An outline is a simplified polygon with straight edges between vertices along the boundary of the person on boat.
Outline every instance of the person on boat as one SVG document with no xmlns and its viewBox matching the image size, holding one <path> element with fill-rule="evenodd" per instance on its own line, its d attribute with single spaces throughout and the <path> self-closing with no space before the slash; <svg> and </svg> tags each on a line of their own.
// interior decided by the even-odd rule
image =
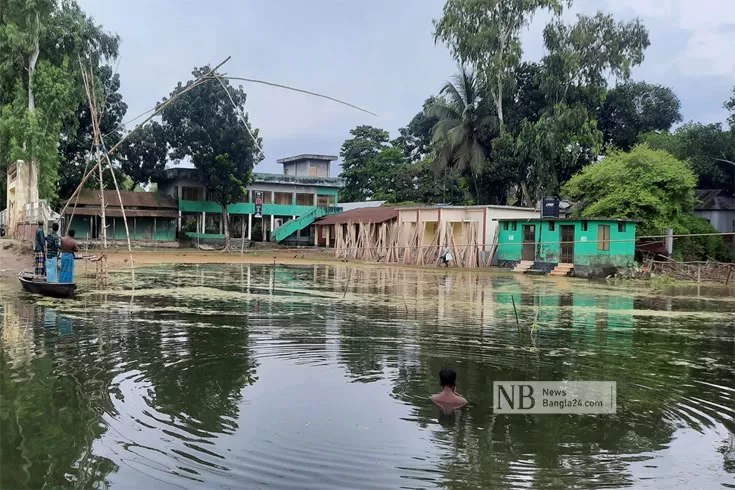
<svg viewBox="0 0 735 490">
<path fill-rule="evenodd" d="M 74 238 L 75 236 L 75 229 L 70 229 L 67 236 L 61 238 L 61 271 L 59 277 L 59 283 L 74 283 L 74 269 L 75 253 L 78 252 L 78 245 Z"/>
<path fill-rule="evenodd" d="M 468 403 L 466 399 L 456 393 L 456 382 L 457 374 L 453 369 L 447 368 L 440 369 L 439 375 L 440 385 L 442 389 L 441 393 L 436 394 L 431 397 L 432 402 L 445 410 L 452 410 L 463 407 Z"/>
<path fill-rule="evenodd" d="M 52 228 L 52 233 L 46 236 L 46 268 L 47 282 L 53 283 L 58 282 L 58 258 L 61 246 L 58 234 L 59 227 L 58 223 L 53 223 Z"/>
<path fill-rule="evenodd" d="M 42 219 L 38 221 L 38 226 L 35 237 L 34 256 L 34 275 L 38 277 L 45 276 L 45 262 L 46 258 L 45 243 L 45 235 L 43 227 L 44 223 Z"/>
</svg>

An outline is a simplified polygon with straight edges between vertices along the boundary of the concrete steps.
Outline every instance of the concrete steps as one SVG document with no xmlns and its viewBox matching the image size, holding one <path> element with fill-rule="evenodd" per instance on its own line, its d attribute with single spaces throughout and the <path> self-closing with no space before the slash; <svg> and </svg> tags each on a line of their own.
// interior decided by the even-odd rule
<svg viewBox="0 0 735 490">
<path fill-rule="evenodd" d="M 534 262 L 532 261 L 521 261 L 516 267 L 512 269 L 513 272 L 524 273 L 525 273 L 533 266 Z"/>
<path fill-rule="evenodd" d="M 574 263 L 559 263 L 548 275 L 555 276 L 567 276 L 574 268 Z"/>
</svg>

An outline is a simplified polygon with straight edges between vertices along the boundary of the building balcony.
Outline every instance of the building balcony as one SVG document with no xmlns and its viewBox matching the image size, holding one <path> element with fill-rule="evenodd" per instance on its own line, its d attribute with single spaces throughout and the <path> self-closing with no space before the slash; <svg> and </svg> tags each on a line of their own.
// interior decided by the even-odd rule
<svg viewBox="0 0 735 490">
<path fill-rule="evenodd" d="M 289 205 L 281 204 L 263 204 L 262 215 L 289 216 L 301 216 L 313 210 L 316 206 Z M 203 212 L 210 213 L 222 213 L 222 208 L 218 203 L 206 201 L 201 201 L 179 200 L 179 210 L 183 213 L 199 213 Z M 232 215 L 242 215 L 255 214 L 255 203 L 235 203 L 228 205 L 228 212 Z"/>
</svg>

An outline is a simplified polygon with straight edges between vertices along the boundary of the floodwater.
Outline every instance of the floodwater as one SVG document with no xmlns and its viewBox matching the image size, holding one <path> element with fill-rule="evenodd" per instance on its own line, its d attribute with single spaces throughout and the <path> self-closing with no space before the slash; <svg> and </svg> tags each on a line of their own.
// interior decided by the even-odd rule
<svg viewBox="0 0 735 490">
<path fill-rule="evenodd" d="M 581 280 L 378 267 L 253 265 L 138 268 L 134 291 L 127 272 L 114 273 L 105 288 L 88 281 L 77 300 L 49 300 L 27 295 L 12 279 L 0 279 L 0 488 L 162 488 L 377 489 L 400 488 L 665 488 L 700 489 L 735 488 L 735 292 L 692 288 L 657 292 L 644 285 L 598 283 Z M 616 415 L 501 415 L 492 413 L 493 380 L 565 380 L 617 381 Z M 442 414 L 427 398 L 438 389 L 438 371 L 448 365 L 458 372 L 458 389 L 471 404 L 454 414 Z"/>
</svg>

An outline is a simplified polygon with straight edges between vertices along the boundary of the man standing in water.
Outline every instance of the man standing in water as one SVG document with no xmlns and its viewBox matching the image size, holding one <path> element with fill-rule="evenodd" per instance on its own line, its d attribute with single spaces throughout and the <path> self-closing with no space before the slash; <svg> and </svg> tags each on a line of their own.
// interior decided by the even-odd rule
<svg viewBox="0 0 735 490">
<path fill-rule="evenodd" d="M 57 282 L 58 278 L 58 257 L 60 249 L 60 239 L 57 233 L 59 228 L 58 223 L 53 223 L 52 228 L 52 233 L 46 236 L 46 266 L 47 282 Z"/>
<path fill-rule="evenodd" d="M 439 373 L 440 384 L 443 391 L 431 397 L 432 402 L 446 410 L 451 410 L 463 407 L 468 403 L 466 399 L 456 393 L 456 373 L 453 369 L 443 368 Z"/>
<path fill-rule="evenodd" d="M 77 242 L 75 240 L 75 229 L 70 229 L 67 236 L 66 236 L 61 239 L 61 271 L 59 277 L 59 283 L 74 283 L 74 268 L 75 254 L 78 250 Z"/>
<path fill-rule="evenodd" d="M 34 256 L 34 275 L 38 277 L 45 276 L 45 264 L 46 258 L 45 239 L 45 235 L 43 227 L 43 220 L 38 220 L 38 226 L 35 237 Z"/>
</svg>

